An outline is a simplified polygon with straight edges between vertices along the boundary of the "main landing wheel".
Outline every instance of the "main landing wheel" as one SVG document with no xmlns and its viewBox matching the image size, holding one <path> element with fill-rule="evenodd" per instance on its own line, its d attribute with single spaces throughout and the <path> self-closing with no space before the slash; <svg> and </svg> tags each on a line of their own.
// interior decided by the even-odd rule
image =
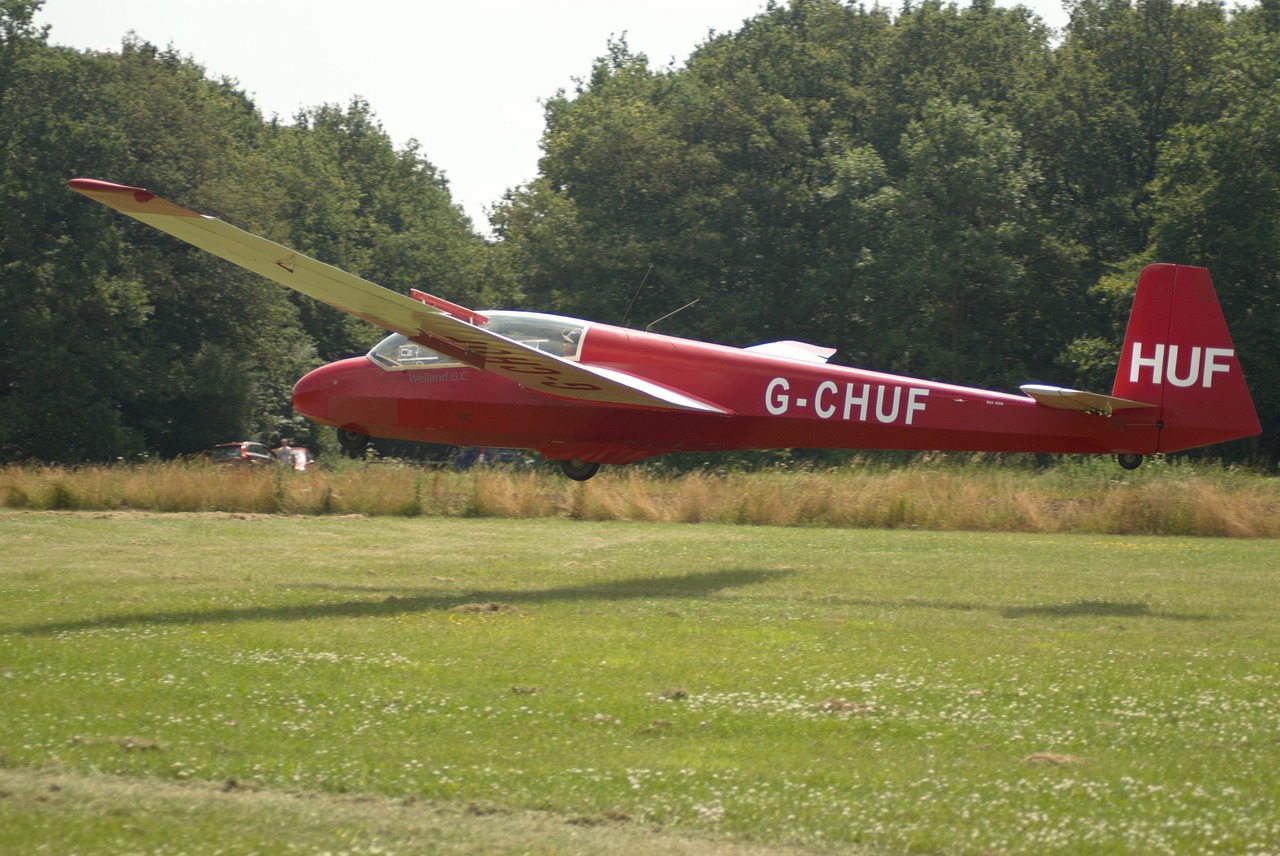
<svg viewBox="0 0 1280 856">
<path fill-rule="evenodd" d="M 1140 454 L 1125 453 L 1116 455 L 1116 460 L 1120 467 L 1127 470 L 1134 470 L 1141 466 L 1145 457 Z"/>
<path fill-rule="evenodd" d="M 352 458 L 362 458 L 370 441 L 369 435 L 346 429 L 337 429 L 337 437 L 339 445 L 345 454 Z"/>
<path fill-rule="evenodd" d="M 597 473 L 600 467 L 600 463 L 585 462 L 576 459 L 572 460 L 562 460 L 559 462 L 563 474 L 569 478 L 576 481 L 584 481 L 589 479 Z"/>
</svg>

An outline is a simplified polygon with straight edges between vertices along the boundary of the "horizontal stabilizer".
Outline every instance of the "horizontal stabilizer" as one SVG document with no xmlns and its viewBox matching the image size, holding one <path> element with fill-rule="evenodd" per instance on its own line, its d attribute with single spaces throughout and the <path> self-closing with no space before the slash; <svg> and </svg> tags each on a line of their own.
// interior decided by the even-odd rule
<svg viewBox="0 0 1280 856">
<path fill-rule="evenodd" d="M 1120 398 L 1107 395 L 1059 387 L 1030 384 L 1020 386 L 1022 392 L 1039 403 L 1052 408 L 1059 409 L 1109 415 L 1116 410 L 1153 407 L 1157 405 Z"/>
</svg>

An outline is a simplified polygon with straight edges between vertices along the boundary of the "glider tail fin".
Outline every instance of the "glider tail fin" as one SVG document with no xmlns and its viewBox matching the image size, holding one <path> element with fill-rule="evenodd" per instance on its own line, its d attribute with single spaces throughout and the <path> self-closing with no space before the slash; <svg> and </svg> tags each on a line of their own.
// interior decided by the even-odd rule
<svg viewBox="0 0 1280 856">
<path fill-rule="evenodd" d="M 1151 403 L 1160 407 L 1158 452 L 1172 452 L 1260 434 L 1260 424 L 1208 271 L 1204 268 L 1154 263 L 1141 272 L 1112 394 L 1121 398 Z"/>
</svg>

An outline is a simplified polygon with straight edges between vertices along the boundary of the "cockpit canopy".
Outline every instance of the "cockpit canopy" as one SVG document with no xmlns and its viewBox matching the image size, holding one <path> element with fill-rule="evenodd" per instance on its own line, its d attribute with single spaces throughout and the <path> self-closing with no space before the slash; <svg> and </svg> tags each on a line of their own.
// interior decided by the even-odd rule
<svg viewBox="0 0 1280 856">
<path fill-rule="evenodd" d="M 524 345 L 574 362 L 579 358 L 584 340 L 591 324 L 583 320 L 547 314 L 513 311 L 487 311 L 488 321 L 478 326 Z M 391 371 L 430 369 L 463 365 L 460 361 L 446 356 L 419 344 L 398 333 L 393 333 L 382 340 L 366 356 L 381 368 Z"/>
</svg>

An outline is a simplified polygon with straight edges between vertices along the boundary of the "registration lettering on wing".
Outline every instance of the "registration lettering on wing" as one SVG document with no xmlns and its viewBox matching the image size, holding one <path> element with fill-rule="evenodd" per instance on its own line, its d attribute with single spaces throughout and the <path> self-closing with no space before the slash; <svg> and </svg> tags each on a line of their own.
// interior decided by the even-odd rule
<svg viewBox="0 0 1280 856">
<path fill-rule="evenodd" d="M 786 377 L 775 377 L 766 386 L 764 398 L 767 411 L 772 415 L 780 416 L 809 411 L 821 419 L 864 422 L 875 421 L 884 424 L 912 425 L 917 414 L 925 412 L 930 391 L 926 388 L 901 386 L 892 384 L 846 382 L 842 385 L 830 380 L 820 383 L 811 395 L 802 395 Z"/>
</svg>

